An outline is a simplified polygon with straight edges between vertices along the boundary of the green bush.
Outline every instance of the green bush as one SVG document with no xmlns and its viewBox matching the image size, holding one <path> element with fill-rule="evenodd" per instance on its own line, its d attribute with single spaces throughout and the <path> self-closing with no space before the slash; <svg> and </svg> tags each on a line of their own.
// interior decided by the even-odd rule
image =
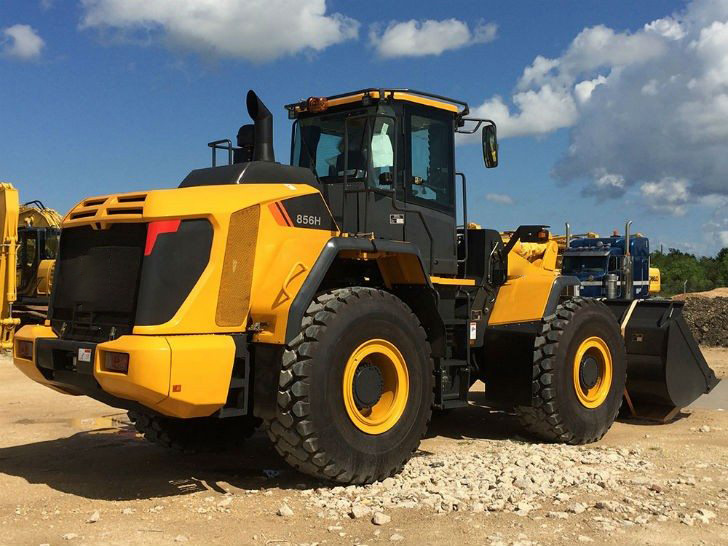
<svg viewBox="0 0 728 546">
<path fill-rule="evenodd" d="M 671 248 L 666 253 L 656 251 L 651 254 L 651 266 L 659 268 L 661 273 L 661 281 L 662 287 L 661 296 L 671 296 L 683 292 L 685 280 L 687 280 L 687 292 L 707 291 L 714 288 L 728 286 L 728 248 L 722 248 L 715 257 L 700 257 Z"/>
</svg>

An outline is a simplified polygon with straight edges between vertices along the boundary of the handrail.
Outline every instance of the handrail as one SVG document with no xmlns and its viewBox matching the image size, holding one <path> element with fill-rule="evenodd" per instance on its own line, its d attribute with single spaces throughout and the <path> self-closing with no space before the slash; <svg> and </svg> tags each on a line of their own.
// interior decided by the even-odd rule
<svg viewBox="0 0 728 546">
<path fill-rule="evenodd" d="M 212 167 L 216 167 L 216 151 L 219 149 L 228 150 L 228 166 L 233 164 L 233 149 L 232 143 L 230 139 L 222 139 L 216 141 L 210 142 L 206 145 L 211 148 L 212 158 Z M 227 144 L 227 146 L 220 146 L 223 144 Z"/>
<path fill-rule="evenodd" d="M 463 226 L 464 258 L 458 260 L 458 263 L 464 263 L 463 272 L 463 277 L 465 277 L 467 272 L 468 246 L 468 228 L 467 205 L 467 199 L 466 178 L 464 173 L 456 171 L 455 176 L 460 176 L 462 180 L 462 197 L 463 219 Z"/>
</svg>

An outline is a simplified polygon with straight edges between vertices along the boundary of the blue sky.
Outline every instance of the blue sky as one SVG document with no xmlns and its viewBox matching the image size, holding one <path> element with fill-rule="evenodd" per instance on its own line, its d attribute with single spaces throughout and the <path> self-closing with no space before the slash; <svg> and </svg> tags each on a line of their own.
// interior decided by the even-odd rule
<svg viewBox="0 0 728 546">
<path fill-rule="evenodd" d="M 500 167 L 485 172 L 477 144 L 459 144 L 457 165 L 469 178 L 470 218 L 490 228 L 510 229 L 522 224 L 546 223 L 559 233 L 568 219 L 576 231 L 611 232 L 629 218 L 657 244 L 710 254 L 728 243 L 727 186 L 721 176 L 728 136 L 715 123 L 728 124 L 728 108 L 723 108 L 728 79 L 721 79 L 728 62 L 720 47 L 728 33 L 727 2 L 707 0 L 692 3 L 663 1 L 504 2 L 488 1 L 418 2 L 279 0 L 263 3 L 222 0 L 212 4 L 212 16 L 196 14 L 192 0 L 179 0 L 188 10 L 169 6 L 172 0 L 4 1 L 0 11 L 0 178 L 20 188 L 22 200 L 40 199 L 63 212 L 86 195 L 176 186 L 190 169 L 209 165 L 207 141 L 231 136 L 245 119 L 244 95 L 253 87 L 274 113 L 277 160 L 288 160 L 290 126 L 281 105 L 312 95 L 326 95 L 371 86 L 412 87 L 466 100 L 476 112 L 495 118 L 502 130 Z M 690 136 L 696 152 L 680 157 L 676 132 Z M 702 71 L 689 76 L 699 53 Z M 314 23 L 296 13 L 310 7 Z M 280 27 L 269 19 L 278 8 Z M 686 77 L 679 89 L 669 86 Z"/>
</svg>

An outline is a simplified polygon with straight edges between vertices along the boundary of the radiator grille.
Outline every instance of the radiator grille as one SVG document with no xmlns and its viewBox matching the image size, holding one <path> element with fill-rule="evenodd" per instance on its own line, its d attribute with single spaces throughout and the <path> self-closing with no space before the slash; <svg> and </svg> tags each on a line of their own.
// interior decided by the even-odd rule
<svg viewBox="0 0 728 546">
<path fill-rule="evenodd" d="M 258 231 L 260 207 L 256 205 L 236 212 L 231 215 L 230 225 L 226 244 L 226 248 L 216 313 L 216 325 L 226 327 L 243 326 L 249 309 L 251 288 Z"/>
</svg>

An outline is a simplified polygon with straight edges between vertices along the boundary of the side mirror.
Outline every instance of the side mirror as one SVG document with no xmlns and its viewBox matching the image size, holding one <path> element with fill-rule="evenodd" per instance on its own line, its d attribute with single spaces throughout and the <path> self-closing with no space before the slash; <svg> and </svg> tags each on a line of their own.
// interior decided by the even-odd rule
<svg viewBox="0 0 728 546">
<path fill-rule="evenodd" d="M 482 134 L 482 143 L 484 162 L 486 168 L 494 168 L 498 166 L 498 147 L 496 126 L 493 124 L 488 124 L 483 127 Z"/>
</svg>

